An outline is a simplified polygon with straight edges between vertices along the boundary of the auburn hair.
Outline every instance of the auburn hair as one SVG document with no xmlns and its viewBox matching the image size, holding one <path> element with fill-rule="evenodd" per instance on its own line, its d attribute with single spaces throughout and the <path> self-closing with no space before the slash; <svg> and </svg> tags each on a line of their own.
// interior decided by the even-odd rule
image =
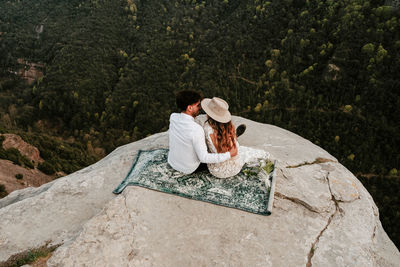
<svg viewBox="0 0 400 267">
<path fill-rule="evenodd" d="M 236 131 L 232 121 L 230 121 L 226 123 L 221 123 L 216 121 L 209 116 L 208 117 L 207 121 L 211 127 L 214 131 L 214 135 L 216 143 L 217 144 L 213 143 L 216 148 L 218 153 L 222 153 L 227 152 L 235 145 L 236 145 Z"/>
</svg>

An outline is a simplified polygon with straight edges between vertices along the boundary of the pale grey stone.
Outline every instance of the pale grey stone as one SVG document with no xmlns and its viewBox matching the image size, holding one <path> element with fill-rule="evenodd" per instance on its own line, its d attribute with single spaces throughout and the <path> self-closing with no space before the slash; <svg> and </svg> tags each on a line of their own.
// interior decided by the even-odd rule
<svg viewBox="0 0 400 267">
<path fill-rule="evenodd" d="M 168 147 L 168 132 L 160 133 L 118 148 L 102 160 L 80 171 L 57 180 L 50 186 L 41 189 L 29 190 L 11 195 L 2 200 L 3 206 L 0 210 L 0 262 L 17 253 L 46 244 L 61 244 L 48 261 L 48 266 L 301 266 L 399 266 L 400 254 L 381 226 L 378 209 L 369 194 L 358 180 L 333 157 L 324 150 L 295 134 L 275 126 L 253 122 L 239 117 L 232 117 L 235 124 L 245 123 L 247 127 L 245 134 L 238 139 L 242 145 L 267 150 L 278 163 L 276 193 L 271 217 L 259 215 L 137 187 L 130 186 L 120 195 L 116 196 L 111 193 L 126 175 L 138 150 Z"/>
<path fill-rule="evenodd" d="M 106 266 L 115 262 L 115 266 L 207 266 L 304 266 L 307 261 L 306 257 L 314 238 L 328 219 L 302 208 L 287 200 L 277 200 L 276 213 L 272 216 L 266 217 L 198 201 L 194 201 L 168 194 L 164 194 L 138 187 L 128 187 L 122 194 L 116 198 L 98 215 L 89 222 L 75 242 L 66 248 L 59 249 L 48 262 L 48 266 L 94 266 L 100 264 Z M 289 244 L 293 249 L 288 255 L 281 249 Z M 298 227 L 292 227 L 295 220 Z"/>
<path fill-rule="evenodd" d="M 80 232 L 84 223 L 85 223 L 104 208 L 105 204 L 115 197 L 112 191 L 126 175 L 130 168 L 138 149 L 150 149 L 167 145 L 167 133 L 160 133 L 131 144 L 120 147 L 100 161 L 82 170 L 58 179 L 46 190 L 41 191 L 40 189 L 33 190 L 25 189 L 26 196 L 17 192 L 8 196 L 1 201 L 7 205 L 0 209 L 0 263 L 6 261 L 10 256 L 32 248 L 40 247 L 50 241 L 49 245 L 60 244 L 67 242 L 76 237 Z"/>
<path fill-rule="evenodd" d="M 0 208 L 4 207 L 27 198 L 35 196 L 41 193 L 42 193 L 50 188 L 55 181 L 51 181 L 53 182 L 46 183 L 39 187 L 30 187 L 19 190 L 14 191 L 10 193 L 7 197 L 0 199 Z"/>
<path fill-rule="evenodd" d="M 360 195 L 351 202 L 336 201 L 337 208 L 332 215 L 332 220 L 328 222 L 315 247 L 316 252 L 312 260 L 312 266 L 350 266 L 368 266 L 399 266 L 400 260 L 399 252 L 396 247 L 391 245 L 384 248 L 377 244 L 382 241 L 377 239 L 377 231 L 382 238 L 382 227 L 378 217 L 377 208 L 375 204 L 367 191 L 363 188 L 361 183 L 356 178 L 352 184 L 348 184 L 349 193 L 353 194 L 353 188 L 359 188 Z M 337 176 L 341 183 L 346 183 L 350 176 L 345 176 L 341 179 Z M 342 186 L 343 191 L 347 190 Z"/>
<path fill-rule="evenodd" d="M 321 169 L 321 166 L 317 164 L 313 164 L 294 168 L 286 168 L 282 167 L 283 179 L 277 179 L 277 186 L 278 196 L 286 197 L 300 204 L 302 204 L 311 210 L 319 213 L 330 212 L 334 209 L 334 204 L 331 200 L 332 196 L 330 192 L 327 177 L 326 179 L 327 173 Z"/>
<path fill-rule="evenodd" d="M 335 199 L 339 201 L 348 202 L 354 201 L 360 197 L 357 184 L 357 178 L 348 170 L 344 166 L 339 164 L 335 164 L 333 170 L 329 172 L 328 177 L 331 191 Z"/>
</svg>

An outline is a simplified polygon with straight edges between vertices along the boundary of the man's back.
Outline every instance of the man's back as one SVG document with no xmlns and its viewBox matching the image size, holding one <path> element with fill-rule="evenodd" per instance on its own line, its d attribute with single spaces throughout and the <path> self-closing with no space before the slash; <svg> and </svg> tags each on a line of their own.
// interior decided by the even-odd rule
<svg viewBox="0 0 400 267">
<path fill-rule="evenodd" d="M 193 146 L 193 139 L 200 135 L 204 135 L 204 131 L 201 126 L 197 124 L 192 116 L 182 113 L 172 113 L 170 117 L 169 134 L 169 145 L 170 149 L 168 157 L 168 161 L 171 166 L 175 169 L 184 173 L 191 173 L 197 168 L 200 163 L 199 159 Z"/>
</svg>

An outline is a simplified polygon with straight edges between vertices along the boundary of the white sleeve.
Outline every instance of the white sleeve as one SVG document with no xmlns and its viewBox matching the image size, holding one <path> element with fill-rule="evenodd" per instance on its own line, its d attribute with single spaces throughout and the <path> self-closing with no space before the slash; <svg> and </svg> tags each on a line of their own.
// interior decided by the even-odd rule
<svg viewBox="0 0 400 267">
<path fill-rule="evenodd" d="M 218 163 L 223 162 L 229 159 L 230 159 L 230 154 L 229 152 L 221 153 L 208 153 L 206 144 L 204 130 L 200 127 L 195 130 L 195 131 L 192 142 L 193 142 L 193 146 L 199 160 L 204 163 Z"/>
</svg>

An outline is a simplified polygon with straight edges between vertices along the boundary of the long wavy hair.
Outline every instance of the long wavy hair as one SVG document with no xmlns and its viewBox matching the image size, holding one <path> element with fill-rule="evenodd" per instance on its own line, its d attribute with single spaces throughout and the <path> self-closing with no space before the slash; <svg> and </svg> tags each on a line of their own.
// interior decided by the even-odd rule
<svg viewBox="0 0 400 267">
<path fill-rule="evenodd" d="M 236 130 L 231 120 L 227 123 L 221 123 L 216 121 L 210 117 L 208 115 L 208 117 L 207 121 L 214 131 L 214 135 L 216 143 L 217 144 L 214 143 L 215 146 L 218 152 L 218 153 L 222 153 L 227 152 L 236 144 Z"/>
</svg>

